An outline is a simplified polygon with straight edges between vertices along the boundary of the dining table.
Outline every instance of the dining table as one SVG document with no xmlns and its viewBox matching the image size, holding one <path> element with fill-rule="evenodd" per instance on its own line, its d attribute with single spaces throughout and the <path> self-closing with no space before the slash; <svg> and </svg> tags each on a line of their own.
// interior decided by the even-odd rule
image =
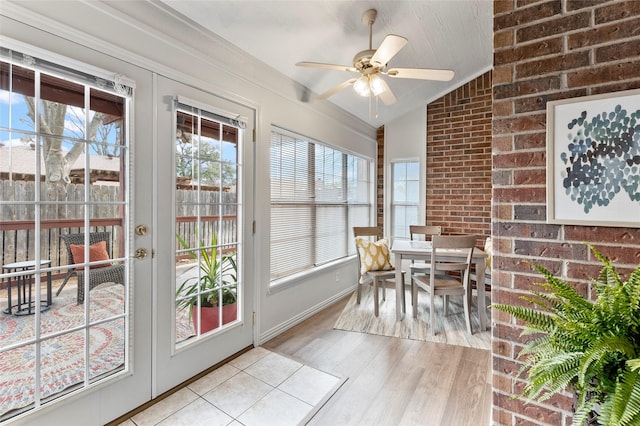
<svg viewBox="0 0 640 426">
<path fill-rule="evenodd" d="M 430 241 L 420 241 L 395 239 L 390 252 L 394 255 L 395 275 L 396 303 L 396 319 L 401 320 L 405 309 L 404 304 L 404 284 L 402 268 L 402 260 L 420 260 L 430 262 L 432 251 L 432 246 Z M 486 330 L 489 321 L 486 313 L 485 284 L 484 273 L 477 273 L 477 304 L 479 312 L 480 331 Z M 438 249 L 436 258 L 447 261 L 466 261 L 467 257 L 468 251 L 455 249 Z M 472 261 L 475 265 L 476 271 L 485 271 L 487 255 L 483 250 L 476 248 L 473 251 Z"/>
</svg>

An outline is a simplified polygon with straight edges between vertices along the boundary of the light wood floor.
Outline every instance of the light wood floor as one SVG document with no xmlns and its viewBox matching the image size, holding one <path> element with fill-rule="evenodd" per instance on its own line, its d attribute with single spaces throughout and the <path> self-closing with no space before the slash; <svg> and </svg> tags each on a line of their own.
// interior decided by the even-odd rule
<svg viewBox="0 0 640 426">
<path fill-rule="evenodd" d="M 491 408 L 491 379 L 490 352 L 485 350 L 343 331 L 332 328 L 347 301 L 347 297 L 263 345 L 264 347 L 299 360 L 313 367 L 348 378 L 345 383 L 311 421 L 309 425 L 418 425 L 431 426 L 448 425 L 463 426 L 468 425 L 481 426 L 490 424 Z"/>
</svg>

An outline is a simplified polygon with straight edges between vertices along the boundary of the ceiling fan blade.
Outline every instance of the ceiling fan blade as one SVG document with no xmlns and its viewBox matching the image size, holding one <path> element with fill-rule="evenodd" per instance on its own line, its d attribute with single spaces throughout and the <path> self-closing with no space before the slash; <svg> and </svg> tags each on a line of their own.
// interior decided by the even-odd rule
<svg viewBox="0 0 640 426">
<path fill-rule="evenodd" d="M 408 40 L 404 37 L 392 34 L 387 35 L 370 60 L 370 63 L 375 66 L 382 67 L 386 65 L 391 59 L 394 56 L 407 44 Z"/>
<path fill-rule="evenodd" d="M 304 62 L 299 62 L 294 65 L 304 67 L 319 68 L 333 70 L 352 72 L 358 72 L 355 68 L 351 66 L 331 64 L 312 62 L 308 62 L 302 61 Z"/>
<path fill-rule="evenodd" d="M 441 69 L 429 69 L 407 68 L 394 68 L 387 71 L 386 73 L 389 77 L 398 78 L 421 79 L 425 80 L 450 81 L 454 76 L 454 71 Z"/>
<path fill-rule="evenodd" d="M 318 99 L 326 99 L 340 91 L 353 84 L 357 79 L 353 78 L 355 79 L 350 79 L 330 89 L 322 94 L 318 96 Z"/>
<path fill-rule="evenodd" d="M 384 104 L 388 106 L 393 104 L 397 102 L 397 100 L 395 96 L 388 85 L 387 84 L 383 79 L 381 79 L 382 83 L 381 83 L 384 88 L 383 92 L 378 95 Z"/>
</svg>

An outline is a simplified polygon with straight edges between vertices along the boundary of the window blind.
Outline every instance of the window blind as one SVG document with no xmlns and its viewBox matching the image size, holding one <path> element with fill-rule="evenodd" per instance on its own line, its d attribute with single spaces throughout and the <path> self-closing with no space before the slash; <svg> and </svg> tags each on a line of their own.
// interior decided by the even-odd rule
<svg viewBox="0 0 640 426">
<path fill-rule="evenodd" d="M 98 88 L 102 90 L 126 97 L 132 97 L 135 86 L 135 82 L 120 74 L 116 74 L 69 59 L 61 57 L 37 48 L 8 38 L 1 39 L 6 46 L 0 46 L 0 57 L 10 63 L 23 67 L 39 71 L 54 76 Z"/>
<path fill-rule="evenodd" d="M 272 129 L 271 138 L 271 281 L 306 271 L 335 260 L 355 254 L 352 231 L 352 226 L 367 226 L 370 222 L 372 204 L 370 170 L 370 161 L 280 129 Z"/>
<path fill-rule="evenodd" d="M 418 161 L 402 161 L 400 162 L 394 162 L 392 166 L 392 181 L 391 210 L 392 236 L 399 237 L 409 238 L 409 226 L 419 223 L 418 213 L 419 207 L 419 197 L 420 165 Z"/>
</svg>

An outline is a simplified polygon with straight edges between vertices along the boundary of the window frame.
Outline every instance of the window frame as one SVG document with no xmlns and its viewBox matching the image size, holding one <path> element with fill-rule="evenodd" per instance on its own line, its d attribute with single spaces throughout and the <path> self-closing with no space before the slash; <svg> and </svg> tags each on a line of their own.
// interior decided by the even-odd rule
<svg viewBox="0 0 640 426">
<path fill-rule="evenodd" d="M 306 277 L 351 260 L 355 254 L 355 247 L 352 243 L 353 238 L 351 229 L 354 225 L 353 216 L 366 217 L 367 223 L 357 222 L 359 226 L 371 225 L 373 218 L 374 204 L 373 179 L 372 172 L 374 168 L 374 160 L 345 149 L 298 134 L 272 125 L 271 131 L 270 160 L 270 172 L 271 182 L 270 205 L 271 216 L 270 227 L 270 257 L 274 256 L 274 245 L 279 243 L 274 238 L 274 210 L 279 206 L 308 206 L 311 211 L 308 217 L 315 222 L 309 229 L 310 235 L 306 240 L 315 242 L 304 249 L 310 249 L 306 264 L 299 270 L 280 272 L 280 276 L 274 276 L 273 268 L 274 262 L 270 262 L 269 279 L 269 291 L 288 287 L 299 281 L 300 277 Z M 282 180 L 275 179 L 273 166 L 274 158 L 274 138 L 279 138 L 281 143 L 286 138 L 290 138 L 289 142 L 307 144 L 306 163 L 310 168 L 299 175 L 307 179 L 308 187 L 302 190 L 307 193 L 307 200 L 292 198 L 288 199 L 273 193 L 274 186 L 282 187 Z M 320 243 L 318 237 L 322 232 L 320 219 L 316 220 L 316 214 L 320 208 L 333 208 L 338 207 L 345 209 L 340 214 L 344 219 L 340 220 L 343 229 L 341 245 L 344 251 L 333 258 L 322 260 L 316 252 Z M 316 169 L 317 163 L 314 157 L 319 149 L 325 151 L 328 156 L 337 156 L 341 159 L 329 167 L 338 165 L 339 175 L 333 175 L 340 182 L 337 187 L 340 191 L 341 197 L 337 202 L 323 198 L 316 186 L 319 175 L 324 176 Z M 283 159 L 283 149 L 279 146 L 277 156 L 278 161 Z M 366 209 L 366 213 L 355 210 L 360 208 Z M 358 199 L 365 194 L 366 200 Z M 279 169 L 281 177 L 283 169 Z"/>
<path fill-rule="evenodd" d="M 421 201 L 420 199 L 421 181 L 421 162 L 417 159 L 403 159 L 401 160 L 395 160 L 390 162 L 390 189 L 389 193 L 390 221 L 391 236 L 394 238 L 409 239 L 409 225 L 421 223 L 419 218 Z M 405 195 L 408 195 L 407 182 L 415 182 L 417 186 L 416 199 L 409 201 L 405 200 L 402 202 L 396 202 L 396 180 L 395 166 L 399 164 L 403 164 L 407 165 L 412 164 L 418 166 L 418 171 L 417 178 L 410 180 L 406 178 L 407 174 L 405 173 Z M 402 234 L 395 234 L 398 227 L 396 223 L 398 207 L 413 207 L 416 211 L 416 219 L 415 223 L 407 223 L 405 227 L 406 233 Z"/>
</svg>

